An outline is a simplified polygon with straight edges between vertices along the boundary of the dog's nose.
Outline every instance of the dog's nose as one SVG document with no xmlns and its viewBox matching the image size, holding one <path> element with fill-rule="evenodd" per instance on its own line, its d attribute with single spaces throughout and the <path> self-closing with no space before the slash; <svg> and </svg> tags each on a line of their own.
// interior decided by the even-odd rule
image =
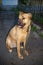
<svg viewBox="0 0 43 65">
<path fill-rule="evenodd" d="M 24 27 L 26 24 L 27 23 L 24 23 Z"/>
<path fill-rule="evenodd" d="M 18 22 L 22 22 L 22 20 L 20 19 L 18 19 Z"/>
</svg>

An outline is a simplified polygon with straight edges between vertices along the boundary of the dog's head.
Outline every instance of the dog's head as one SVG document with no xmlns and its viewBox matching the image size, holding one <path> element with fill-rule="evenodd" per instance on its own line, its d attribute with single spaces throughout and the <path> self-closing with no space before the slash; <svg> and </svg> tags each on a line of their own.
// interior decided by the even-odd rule
<svg viewBox="0 0 43 65">
<path fill-rule="evenodd" d="M 24 24 L 28 24 L 28 23 L 31 19 L 32 18 L 32 14 L 31 13 L 27 13 L 21 12 L 19 14 L 19 21 L 20 23 L 26 25 Z"/>
</svg>

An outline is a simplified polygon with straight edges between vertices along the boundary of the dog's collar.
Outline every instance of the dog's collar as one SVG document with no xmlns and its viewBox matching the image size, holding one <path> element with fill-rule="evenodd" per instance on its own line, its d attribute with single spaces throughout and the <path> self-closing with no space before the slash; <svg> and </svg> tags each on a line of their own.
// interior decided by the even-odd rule
<svg viewBox="0 0 43 65">
<path fill-rule="evenodd" d="M 20 22 L 19 21 L 17 25 L 21 27 L 19 28 L 22 28 L 26 25 Z"/>
</svg>

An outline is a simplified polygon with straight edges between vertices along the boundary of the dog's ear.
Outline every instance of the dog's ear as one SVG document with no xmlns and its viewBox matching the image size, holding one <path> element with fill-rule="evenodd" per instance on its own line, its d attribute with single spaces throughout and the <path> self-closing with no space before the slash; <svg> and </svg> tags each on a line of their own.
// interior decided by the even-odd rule
<svg viewBox="0 0 43 65">
<path fill-rule="evenodd" d="M 23 14 L 22 10 L 21 12 L 20 10 L 19 14 Z"/>
<path fill-rule="evenodd" d="M 32 14 L 30 13 L 28 13 L 29 20 L 30 19 L 32 18 Z"/>
<path fill-rule="evenodd" d="M 22 19 L 23 12 L 20 11 L 19 14 L 19 19 Z"/>
</svg>

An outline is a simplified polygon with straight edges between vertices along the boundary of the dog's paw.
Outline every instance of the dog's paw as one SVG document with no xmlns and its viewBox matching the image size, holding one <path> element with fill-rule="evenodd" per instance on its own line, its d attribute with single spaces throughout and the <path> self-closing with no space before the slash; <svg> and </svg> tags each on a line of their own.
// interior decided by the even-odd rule
<svg viewBox="0 0 43 65">
<path fill-rule="evenodd" d="M 12 49 L 10 49 L 9 51 L 11 54 L 12 50 Z"/>
<path fill-rule="evenodd" d="M 29 54 L 25 49 L 24 53 L 28 56 Z"/>
<path fill-rule="evenodd" d="M 23 60 L 23 56 L 21 55 L 17 57 L 19 57 L 19 59 Z"/>
</svg>

